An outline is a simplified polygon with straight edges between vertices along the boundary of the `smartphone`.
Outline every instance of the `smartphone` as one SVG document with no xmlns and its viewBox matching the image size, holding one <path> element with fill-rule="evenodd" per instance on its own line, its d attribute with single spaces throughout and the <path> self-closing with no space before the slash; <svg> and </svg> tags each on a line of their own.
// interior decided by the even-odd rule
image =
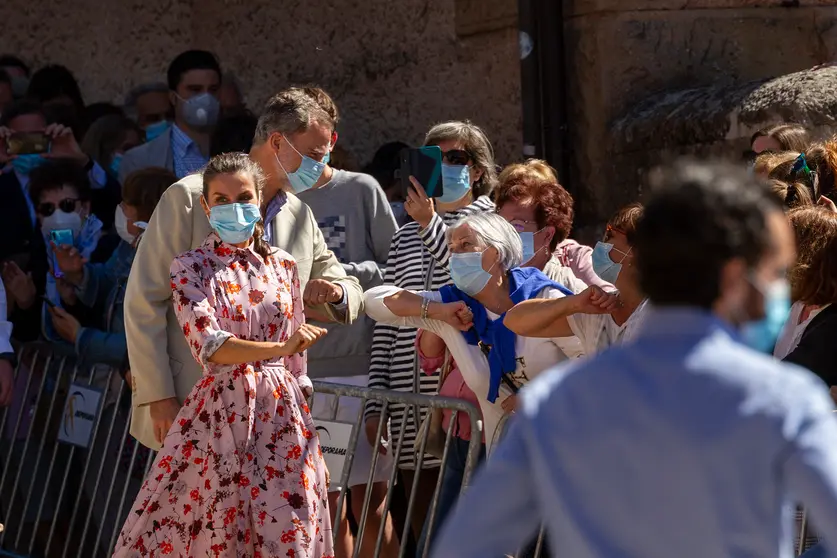
<svg viewBox="0 0 837 558">
<path fill-rule="evenodd" d="M 45 296 L 41 296 L 42 300 L 51 308 L 53 308 L 53 309 L 57 307 L 55 303 L 54 303 Z"/>
<path fill-rule="evenodd" d="M 49 152 L 51 141 L 45 133 L 41 132 L 15 132 L 6 140 L 7 148 L 7 154 L 13 155 L 32 154 L 39 154 Z"/>
<path fill-rule="evenodd" d="M 68 245 L 73 247 L 74 241 L 73 232 L 69 229 L 57 229 L 50 231 L 49 235 L 51 242 L 57 246 Z M 58 278 L 63 277 L 63 274 L 58 266 L 57 255 L 52 251 L 52 267 L 54 276 Z"/>
<path fill-rule="evenodd" d="M 438 197 L 443 194 L 442 173 L 442 156 L 441 149 L 437 146 L 426 146 L 418 148 L 405 148 L 400 153 L 400 177 L 401 185 L 405 198 L 410 189 L 410 176 L 414 177 L 423 187 L 429 198 Z"/>
</svg>

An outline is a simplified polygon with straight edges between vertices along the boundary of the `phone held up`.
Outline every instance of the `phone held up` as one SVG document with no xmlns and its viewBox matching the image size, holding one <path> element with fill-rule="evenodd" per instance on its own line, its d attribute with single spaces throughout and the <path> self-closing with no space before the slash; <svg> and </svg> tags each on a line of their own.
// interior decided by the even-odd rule
<svg viewBox="0 0 837 558">
<path fill-rule="evenodd" d="M 55 246 L 59 246 L 66 245 L 73 246 L 74 242 L 73 232 L 69 229 L 58 229 L 56 230 L 51 230 L 49 234 L 50 240 Z M 58 278 L 63 277 L 63 273 L 59 269 L 56 253 L 52 252 L 52 264 L 53 274 Z"/>
<path fill-rule="evenodd" d="M 426 146 L 418 148 L 404 148 L 400 154 L 400 178 L 401 186 L 405 199 L 410 189 L 410 176 L 414 177 L 423 187 L 428 197 L 438 197 L 443 194 L 442 173 L 442 156 L 441 149 L 437 146 Z"/>
<path fill-rule="evenodd" d="M 49 137 L 43 132 L 15 132 L 8 137 L 6 141 L 7 147 L 7 154 L 11 155 L 40 154 L 49 152 L 51 144 Z"/>
</svg>

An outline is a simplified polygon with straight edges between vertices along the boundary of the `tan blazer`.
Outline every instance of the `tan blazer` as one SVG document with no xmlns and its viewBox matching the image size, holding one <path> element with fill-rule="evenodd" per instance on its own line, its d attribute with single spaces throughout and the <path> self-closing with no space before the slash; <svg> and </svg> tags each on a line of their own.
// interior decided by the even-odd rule
<svg viewBox="0 0 837 558">
<path fill-rule="evenodd" d="M 131 372 L 134 383 L 131 434 L 148 448 L 159 449 L 160 445 L 156 442 L 148 408 L 149 403 L 173 397 L 182 402 L 201 376 L 201 368 L 192 356 L 174 312 L 171 301 L 170 266 L 176 256 L 201 245 L 212 229 L 200 204 L 202 181 L 200 175 L 190 175 L 171 186 L 162 197 L 139 244 L 129 278 L 125 300 L 125 325 Z M 362 310 L 363 292 L 357 280 L 347 275 L 335 256 L 327 247 L 310 208 L 290 193 L 287 202 L 273 222 L 273 244 L 292 254 L 296 260 L 303 289 L 310 278 L 339 282 L 347 292 L 348 309 L 341 313 L 329 304 L 316 309 L 326 313 L 337 322 L 352 323 Z"/>
</svg>

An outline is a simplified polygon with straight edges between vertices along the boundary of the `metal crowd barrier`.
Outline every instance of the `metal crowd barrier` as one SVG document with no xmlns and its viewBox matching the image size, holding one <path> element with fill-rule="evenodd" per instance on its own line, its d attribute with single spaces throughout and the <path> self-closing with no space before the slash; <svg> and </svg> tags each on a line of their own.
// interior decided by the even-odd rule
<svg viewBox="0 0 837 558">
<path fill-rule="evenodd" d="M 109 557 L 155 455 L 130 437 L 130 388 L 115 369 L 100 365 L 80 367 L 70 347 L 38 343 L 24 346 L 19 352 L 12 406 L 0 409 L 0 526 L 0 557 L 29 558 Z M 315 393 L 360 399 L 359 412 L 353 423 L 345 423 L 346 447 L 337 450 L 344 462 L 339 478 L 341 490 L 332 517 L 340 517 L 347 500 L 348 481 L 358 442 L 366 438 L 362 412 L 368 400 L 381 401 L 382 409 L 378 438 L 383 434 L 390 406 L 404 403 L 424 415 L 431 409 L 450 409 L 454 415 L 446 434 L 442 465 L 447 463 L 456 413 L 466 413 L 471 420 L 474 437 L 468 451 L 463 487 L 467 485 L 479 458 L 482 423 L 477 408 L 461 400 L 319 382 L 315 382 Z M 379 558 L 386 521 L 377 534 L 367 532 L 373 476 L 380 454 L 373 452 L 362 510 L 357 522 L 353 557 L 359 557 L 363 537 L 376 537 L 375 554 L 361 558 Z M 417 473 L 409 493 L 403 530 L 396 534 L 400 557 L 407 556 L 407 543 L 427 438 L 426 434 L 417 457 Z M 383 517 L 392 510 L 397 481 L 398 467 L 393 467 L 387 485 Z M 391 434 L 388 452 L 392 452 L 396 464 L 405 447 L 403 430 Z M 439 474 L 429 512 L 430 541 L 443 479 Z M 339 522 L 335 522 L 334 539 L 339 537 Z M 429 544 L 422 555 L 429 556 Z M 332 483 L 338 480 L 332 472 Z"/>
<path fill-rule="evenodd" d="M 391 404 L 404 404 L 420 417 L 432 409 L 449 409 L 453 413 L 446 433 L 440 471 L 444 472 L 449 455 L 457 413 L 466 413 L 472 425 L 472 435 L 468 450 L 461 491 L 466 488 L 477 465 L 481 447 L 482 418 L 476 407 L 464 400 L 396 391 L 383 390 L 314 381 L 315 393 L 328 394 L 337 397 L 348 397 L 360 399 L 357 416 L 352 427 L 345 461 L 340 478 L 340 491 L 336 510 L 332 510 L 332 517 L 340 518 L 346 501 L 349 478 L 356 448 L 361 436 L 365 436 L 364 431 L 363 413 L 368 400 L 381 401 L 381 414 L 376 439 L 381 439 L 384 434 Z M 377 534 L 365 533 L 373 487 L 373 480 L 380 453 L 373 452 L 361 515 L 357 520 L 357 532 L 354 543 L 353 558 L 367 558 L 359 553 L 365 536 L 377 536 L 373 558 L 380 557 L 387 517 L 391 510 L 396 483 L 397 466 L 392 467 L 382 514 L 385 519 L 381 524 Z M 416 456 L 416 473 L 409 495 L 403 529 L 398 535 L 399 543 L 399 557 L 407 556 L 409 535 L 428 437 L 430 421 L 423 423 L 424 432 Z M 435 488 L 428 515 L 427 541 L 432 540 L 434 532 L 437 528 L 435 518 L 444 475 L 440 472 Z M 408 421 L 404 420 L 399 431 L 389 436 L 390 444 L 388 451 L 393 453 L 393 461 L 397 464 L 404 448 L 404 436 Z M 339 522 L 335 522 L 333 529 L 335 545 L 340 535 Z M 320 417 L 319 421 L 336 419 L 337 409 L 335 405 L 332 417 Z M 430 544 L 426 544 L 422 553 L 423 558 L 429 556 Z"/>
<path fill-rule="evenodd" d="M 134 441 L 128 433 L 130 418 L 130 390 L 115 369 L 99 365 L 80 367 L 69 346 L 65 351 L 59 345 L 31 344 L 20 350 L 16 371 L 12 406 L 0 410 L 0 523 L 5 524 L 0 536 L 0 556 L 62 558 L 80 556 L 97 558 L 109 556 L 144 477 L 152 464 L 154 455 Z"/>
</svg>

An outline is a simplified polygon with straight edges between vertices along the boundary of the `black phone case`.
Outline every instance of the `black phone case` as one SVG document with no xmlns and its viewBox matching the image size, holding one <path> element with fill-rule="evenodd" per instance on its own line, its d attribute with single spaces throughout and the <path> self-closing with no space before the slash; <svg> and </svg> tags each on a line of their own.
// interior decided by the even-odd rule
<svg viewBox="0 0 837 558">
<path fill-rule="evenodd" d="M 400 180 L 405 199 L 410 188 L 410 176 L 412 176 L 423 186 L 429 198 L 438 197 L 443 194 L 443 189 L 441 169 L 441 150 L 435 146 L 420 148 L 406 148 L 400 152 Z"/>
</svg>

